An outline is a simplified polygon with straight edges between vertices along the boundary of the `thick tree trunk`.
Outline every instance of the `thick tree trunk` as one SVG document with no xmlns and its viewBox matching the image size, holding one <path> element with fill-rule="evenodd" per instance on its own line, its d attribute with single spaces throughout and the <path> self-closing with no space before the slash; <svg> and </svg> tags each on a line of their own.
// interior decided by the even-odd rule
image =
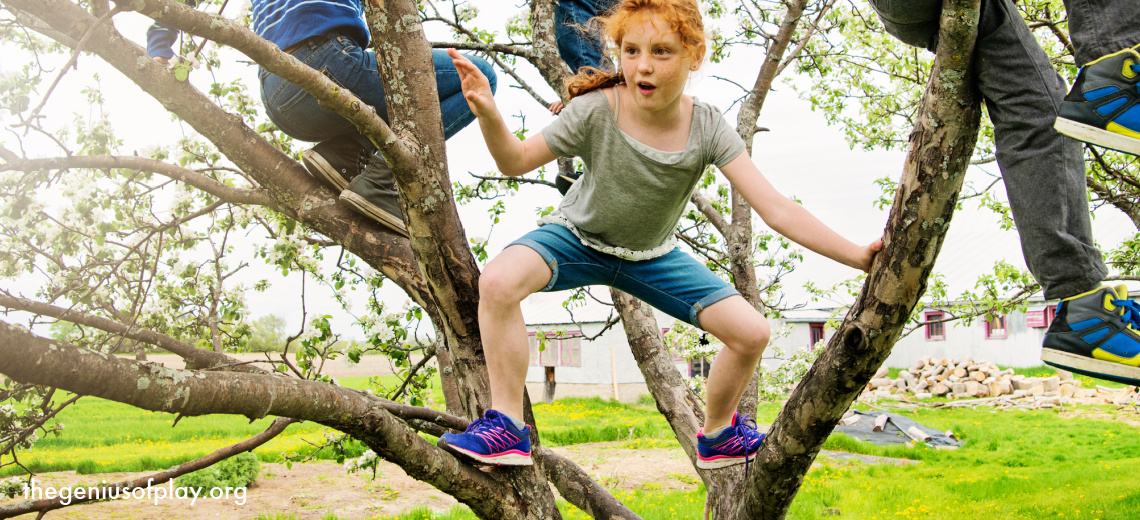
<svg viewBox="0 0 1140 520">
<path fill-rule="evenodd" d="M 977 137 L 980 109 L 972 78 L 971 64 L 978 17 L 978 0 L 946 0 L 941 22 L 941 35 L 935 66 L 911 139 L 910 151 L 884 236 L 884 249 L 878 256 L 860 296 L 824 353 L 795 390 L 772 427 L 758 457 L 747 494 L 736 513 L 736 518 L 782 520 L 821 446 L 847 408 L 885 360 L 926 287 L 926 282 L 946 233 Z"/>
<path fill-rule="evenodd" d="M 447 337 L 447 350 L 466 416 L 472 418 L 480 416 L 491 403 L 489 383 L 478 327 L 478 286 L 479 270 L 458 214 L 446 165 L 446 150 L 436 89 L 431 47 L 423 33 L 419 12 L 413 0 L 367 1 L 364 6 L 384 86 L 393 133 L 410 143 L 418 156 L 413 168 L 394 169 L 413 250 L 440 311 L 440 325 Z M 525 510 L 513 513 L 522 517 L 541 519 L 561 518 L 541 460 L 536 458 L 534 466 L 496 468 L 510 482 Z M 532 433 L 532 444 L 539 446 L 536 428 Z"/>
<path fill-rule="evenodd" d="M 611 289 L 612 300 L 622 316 L 622 322 L 632 351 L 658 409 L 665 417 L 689 459 L 695 466 L 697 459 L 696 436 L 704 421 L 704 411 L 698 397 L 688 386 L 676 368 L 660 334 L 660 329 L 649 305 L 619 290 Z M 714 492 L 725 493 L 744 482 L 744 466 L 716 470 L 698 470 L 698 474 L 709 491 L 711 497 Z M 732 504 L 733 496 L 723 500 L 710 497 L 708 508 L 715 508 L 721 503 Z"/>
</svg>

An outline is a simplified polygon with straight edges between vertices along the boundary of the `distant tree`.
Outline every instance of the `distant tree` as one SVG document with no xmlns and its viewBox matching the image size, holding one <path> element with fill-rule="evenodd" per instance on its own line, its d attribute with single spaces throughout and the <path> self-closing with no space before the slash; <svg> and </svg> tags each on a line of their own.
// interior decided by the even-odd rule
<svg viewBox="0 0 1140 520">
<path fill-rule="evenodd" d="M 286 327 L 287 323 L 285 319 L 275 314 L 271 314 L 255 319 L 252 324 L 252 330 L 249 342 L 249 350 L 254 352 L 271 351 L 279 350 L 284 347 L 287 335 Z"/>
</svg>

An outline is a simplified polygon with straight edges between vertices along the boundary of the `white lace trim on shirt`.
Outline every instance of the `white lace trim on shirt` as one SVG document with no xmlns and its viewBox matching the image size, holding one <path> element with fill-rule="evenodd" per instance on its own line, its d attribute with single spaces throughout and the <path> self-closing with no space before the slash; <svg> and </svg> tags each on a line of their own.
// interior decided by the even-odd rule
<svg viewBox="0 0 1140 520">
<path fill-rule="evenodd" d="M 676 237 L 672 234 L 660 245 L 648 250 L 637 251 L 617 246 L 609 245 L 596 240 L 591 240 L 582 236 L 576 226 L 562 215 L 558 213 L 553 213 L 540 219 L 537 225 L 554 224 L 568 228 L 583 244 L 597 251 L 615 256 L 626 260 L 637 261 L 652 259 L 663 255 L 673 250 L 676 246 Z"/>
</svg>

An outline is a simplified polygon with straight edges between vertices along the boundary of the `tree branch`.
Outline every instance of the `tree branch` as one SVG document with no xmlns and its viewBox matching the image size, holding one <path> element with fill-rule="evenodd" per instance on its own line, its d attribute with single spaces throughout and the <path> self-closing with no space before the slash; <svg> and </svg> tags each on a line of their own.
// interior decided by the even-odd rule
<svg viewBox="0 0 1140 520">
<path fill-rule="evenodd" d="M 727 236 L 731 231 L 729 222 L 725 220 L 722 214 L 714 208 L 708 198 L 703 195 L 700 191 L 695 191 L 692 195 L 691 200 L 697 208 L 723 236 Z"/>
<path fill-rule="evenodd" d="M 736 517 L 782 519 L 803 482 L 803 478 L 832 429 L 881 364 L 886 359 L 923 292 L 946 233 L 977 138 L 980 110 L 971 63 L 977 28 L 979 0 L 944 0 L 937 58 L 911 139 L 911 147 L 883 240 L 884 248 L 876 257 L 861 294 L 823 354 L 792 393 L 760 449 L 745 497 L 739 501 Z"/>
<path fill-rule="evenodd" d="M 16 170 L 21 171 L 35 171 L 55 169 L 83 168 L 100 169 L 127 169 L 158 174 L 190 185 L 214 196 L 227 203 L 236 204 L 252 204 L 266 206 L 277 211 L 282 209 L 275 199 L 270 196 L 267 190 L 234 188 L 188 169 L 149 158 L 130 156 L 100 156 L 78 156 L 10 161 L 0 166 L 0 171 Z"/>
<path fill-rule="evenodd" d="M 507 512 L 521 509 L 502 481 L 458 460 L 421 438 L 405 424 L 387 411 L 388 402 L 364 393 L 323 383 L 259 374 L 174 370 L 107 355 L 39 337 L 20 327 L 0 322 L 0 373 L 17 382 L 49 386 L 84 395 L 91 395 L 149 410 L 192 416 L 211 414 L 234 414 L 256 419 L 271 415 L 312 421 L 340 430 L 366 442 L 373 450 L 404 468 L 410 476 L 425 481 L 470 506 L 485 517 L 506 518 Z M 445 414 L 429 410 L 420 414 L 438 416 Z"/>
<path fill-rule="evenodd" d="M 75 310 L 59 307 L 36 301 L 0 294 L 0 306 L 10 309 L 23 311 L 91 327 L 164 349 L 184 359 L 189 369 L 206 369 L 223 366 L 234 366 L 237 371 L 261 373 L 260 369 L 240 364 L 237 360 L 221 353 L 201 349 L 168 336 L 146 329 L 128 326 L 113 320 Z"/>
<path fill-rule="evenodd" d="M 487 53 L 492 52 L 517 56 L 525 59 L 529 61 L 534 58 L 534 52 L 527 48 L 504 44 L 477 42 L 431 42 L 431 46 L 438 49 L 454 48 L 460 50 L 466 50 L 481 51 Z"/>
</svg>

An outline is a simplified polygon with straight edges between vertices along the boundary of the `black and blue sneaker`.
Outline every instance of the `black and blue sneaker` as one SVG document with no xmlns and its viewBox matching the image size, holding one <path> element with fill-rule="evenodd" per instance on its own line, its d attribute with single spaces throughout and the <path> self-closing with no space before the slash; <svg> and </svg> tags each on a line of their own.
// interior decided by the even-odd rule
<svg viewBox="0 0 1140 520">
<path fill-rule="evenodd" d="M 505 465 L 528 466 L 533 464 L 530 449 L 530 426 L 526 426 L 521 430 L 515 427 L 513 422 L 509 417 L 494 410 L 487 410 L 483 418 L 477 419 L 470 424 L 464 433 L 460 434 L 445 433 L 437 442 L 437 446 L 447 451 L 465 456 L 482 463 L 494 465 Z"/>
<path fill-rule="evenodd" d="M 1082 67 L 1071 91 L 1065 98 L 1054 126 L 1060 133 L 1081 141 L 1140 156 L 1140 51 L 1140 45 L 1102 57 Z"/>
<path fill-rule="evenodd" d="M 1042 361 L 1052 366 L 1084 375 L 1132 385 L 1140 385 L 1140 305 L 1129 298 L 1126 285 L 1103 287 L 1063 300 L 1058 304 L 1055 318 L 1046 333 L 1043 345 Z"/>
<path fill-rule="evenodd" d="M 766 434 L 758 432 L 755 421 L 750 420 L 747 416 L 740 418 L 738 414 L 734 414 L 731 425 L 713 438 L 704 437 L 703 430 L 698 432 L 697 437 L 698 456 L 697 467 L 701 469 L 716 469 L 749 462 L 757 453 Z"/>
</svg>

